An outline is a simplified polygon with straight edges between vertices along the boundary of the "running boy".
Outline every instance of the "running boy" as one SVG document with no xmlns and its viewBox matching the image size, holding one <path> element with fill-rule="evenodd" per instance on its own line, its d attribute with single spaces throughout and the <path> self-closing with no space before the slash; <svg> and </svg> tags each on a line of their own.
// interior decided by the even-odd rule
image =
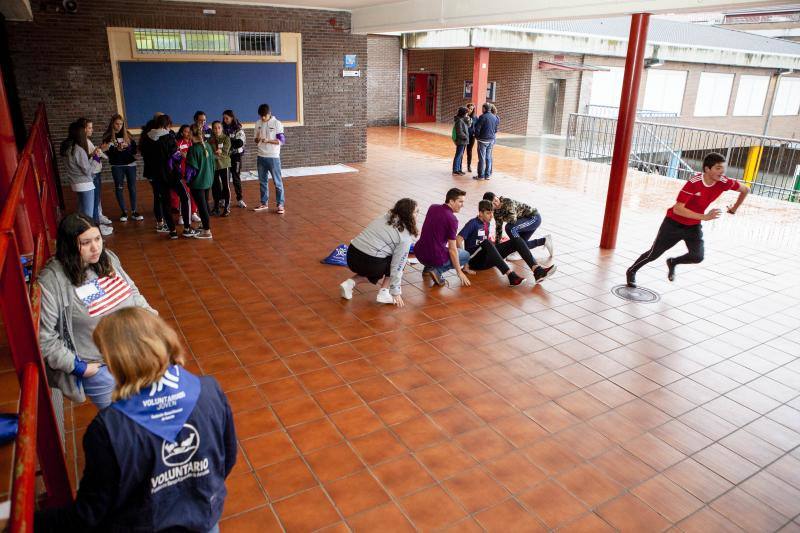
<svg viewBox="0 0 800 533">
<path fill-rule="evenodd" d="M 636 273 L 644 265 L 655 260 L 681 240 L 685 242 L 689 252 L 684 255 L 666 260 L 669 281 L 675 281 L 675 267 L 679 264 L 693 264 L 702 262 L 704 258 L 704 244 L 701 225 L 701 221 L 718 219 L 722 210 L 715 208 L 706 213 L 706 209 L 724 192 L 730 190 L 740 192 L 736 202 L 726 210 L 730 214 L 735 214 L 751 190 L 747 187 L 725 176 L 726 160 L 722 154 L 711 152 L 703 160 L 703 172 L 695 175 L 687 181 L 679 193 L 675 204 L 669 208 L 651 248 L 639 257 L 626 272 L 626 280 L 629 287 L 636 287 Z"/>
</svg>

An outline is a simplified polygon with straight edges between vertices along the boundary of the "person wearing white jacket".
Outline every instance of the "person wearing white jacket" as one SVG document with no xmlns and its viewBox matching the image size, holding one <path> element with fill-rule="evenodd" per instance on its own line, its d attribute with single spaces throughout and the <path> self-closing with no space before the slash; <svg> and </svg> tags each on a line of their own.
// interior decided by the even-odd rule
<svg viewBox="0 0 800 533">
<path fill-rule="evenodd" d="M 416 221 L 417 202 L 408 198 L 402 198 L 388 212 L 372 221 L 357 237 L 352 240 L 347 252 L 347 264 L 354 275 L 340 284 L 341 297 L 345 299 L 351 299 L 355 285 L 364 281 L 374 284 L 382 283 L 375 300 L 379 303 L 394 304 L 401 308 L 404 304 L 401 295 L 401 287 L 403 271 L 408 258 L 410 247 L 414 240 L 419 234 Z"/>
</svg>

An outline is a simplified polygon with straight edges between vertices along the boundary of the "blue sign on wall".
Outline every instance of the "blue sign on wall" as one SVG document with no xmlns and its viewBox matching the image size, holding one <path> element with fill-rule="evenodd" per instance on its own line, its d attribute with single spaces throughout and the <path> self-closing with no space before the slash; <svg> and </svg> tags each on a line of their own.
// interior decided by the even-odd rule
<svg viewBox="0 0 800 533">
<path fill-rule="evenodd" d="M 344 69 L 353 69 L 357 68 L 357 54 L 345 54 L 344 57 Z"/>
</svg>

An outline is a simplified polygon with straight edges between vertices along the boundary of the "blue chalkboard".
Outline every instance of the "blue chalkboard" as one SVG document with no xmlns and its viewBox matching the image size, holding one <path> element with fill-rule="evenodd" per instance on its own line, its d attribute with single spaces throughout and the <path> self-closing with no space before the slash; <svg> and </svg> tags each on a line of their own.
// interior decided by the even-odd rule
<svg viewBox="0 0 800 533">
<path fill-rule="evenodd" d="M 175 124 L 191 123 L 194 111 L 201 110 L 207 113 L 209 123 L 214 120 L 221 120 L 222 112 L 231 108 L 242 122 L 254 122 L 257 118 L 257 107 L 263 103 L 269 104 L 273 115 L 284 122 L 297 121 L 297 71 L 295 63 L 185 62 L 120 62 L 126 121 L 133 129 L 145 124 L 157 111 L 169 114 Z"/>
</svg>

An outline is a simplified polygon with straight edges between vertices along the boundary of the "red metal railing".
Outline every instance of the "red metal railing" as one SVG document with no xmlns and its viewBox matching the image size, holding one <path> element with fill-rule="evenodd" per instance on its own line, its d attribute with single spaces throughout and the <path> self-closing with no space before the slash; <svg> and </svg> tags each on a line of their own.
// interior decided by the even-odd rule
<svg viewBox="0 0 800 533">
<path fill-rule="evenodd" d="M 63 447 L 46 379 L 44 365 L 38 342 L 39 294 L 34 282 L 39 271 L 52 254 L 57 228 L 59 198 L 53 149 L 50 140 L 44 105 L 40 104 L 24 148 L 2 204 L 0 215 L 0 313 L 14 366 L 21 384 L 20 423 L 16 444 L 11 507 L 11 532 L 33 532 L 34 491 L 37 455 L 46 490 L 42 503 L 47 506 L 65 505 L 72 500 L 72 491 L 67 473 Z M 33 245 L 31 291 L 26 282 L 21 264 L 21 244 L 32 239 Z M 4 136 L 0 140 L 4 143 L 10 141 Z M 19 235 L 23 231 L 30 231 L 29 235 Z M 20 217 L 26 218 L 21 224 Z"/>
</svg>

